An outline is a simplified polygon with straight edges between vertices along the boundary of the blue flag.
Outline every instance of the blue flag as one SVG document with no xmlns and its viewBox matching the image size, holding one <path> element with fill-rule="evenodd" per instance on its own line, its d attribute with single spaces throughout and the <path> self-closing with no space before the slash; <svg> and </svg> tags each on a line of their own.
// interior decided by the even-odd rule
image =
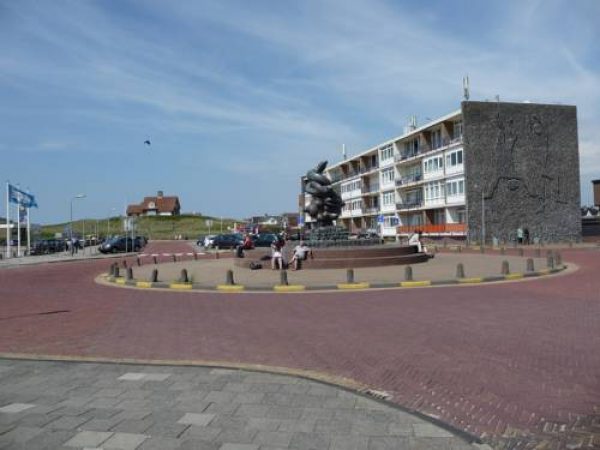
<svg viewBox="0 0 600 450">
<path fill-rule="evenodd" d="M 33 195 L 21 190 L 10 184 L 9 183 L 8 188 L 9 201 L 16 204 L 20 205 L 26 208 L 38 207 L 37 203 Z"/>
</svg>

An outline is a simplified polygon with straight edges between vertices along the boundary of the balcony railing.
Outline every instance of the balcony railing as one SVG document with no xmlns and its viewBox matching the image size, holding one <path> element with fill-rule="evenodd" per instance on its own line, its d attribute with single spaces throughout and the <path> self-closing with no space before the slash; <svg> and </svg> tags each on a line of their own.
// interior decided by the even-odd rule
<svg viewBox="0 0 600 450">
<path fill-rule="evenodd" d="M 397 233 L 413 233 L 419 231 L 423 233 L 433 234 L 444 233 L 466 233 L 466 224 L 462 223 L 453 223 L 451 224 L 441 224 L 419 225 L 415 225 L 401 226 L 397 227 Z"/>
<path fill-rule="evenodd" d="M 410 201 L 403 203 L 398 203 L 396 204 L 396 208 L 397 210 L 401 210 L 417 208 L 421 207 L 423 205 L 423 201 L 421 200 L 410 200 Z"/>
<path fill-rule="evenodd" d="M 374 170 L 378 169 L 379 165 L 377 164 L 373 165 L 370 165 L 361 167 L 360 169 L 360 173 L 362 174 Z"/>
<path fill-rule="evenodd" d="M 400 186 L 416 182 L 421 181 L 423 175 L 419 174 L 415 174 L 415 175 L 404 176 L 399 179 L 396 180 L 396 186 Z"/>
<path fill-rule="evenodd" d="M 363 208 L 363 212 L 366 214 L 376 214 L 379 212 L 379 208 L 377 207 L 366 207 L 368 208 Z"/>
</svg>

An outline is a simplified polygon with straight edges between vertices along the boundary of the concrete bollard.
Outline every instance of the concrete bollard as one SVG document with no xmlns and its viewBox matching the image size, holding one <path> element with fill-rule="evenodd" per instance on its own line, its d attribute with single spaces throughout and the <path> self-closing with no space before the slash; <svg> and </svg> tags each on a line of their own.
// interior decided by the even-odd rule
<svg viewBox="0 0 600 450">
<path fill-rule="evenodd" d="M 225 284 L 228 285 L 235 285 L 233 272 L 232 270 L 227 270 L 226 275 L 226 279 Z"/>
<path fill-rule="evenodd" d="M 347 283 L 354 283 L 354 270 L 352 269 L 347 269 L 346 277 L 347 279 Z"/>
<path fill-rule="evenodd" d="M 518 251 L 518 255 L 522 257 L 523 255 L 524 257 L 524 252 L 523 248 L 519 248 Z"/>
<path fill-rule="evenodd" d="M 133 280 L 133 271 L 132 267 L 128 267 L 130 268 L 127 268 L 126 277 L 127 280 Z"/>
<path fill-rule="evenodd" d="M 561 267 L 563 265 L 562 260 L 562 255 L 559 253 L 561 252 L 556 251 L 554 256 L 555 258 L 555 263 L 557 267 Z"/>
<path fill-rule="evenodd" d="M 541 257 L 541 250 L 539 247 L 535 249 L 534 256 L 537 257 Z"/>
<path fill-rule="evenodd" d="M 405 272 L 404 277 L 405 281 L 413 281 L 413 270 L 411 266 L 409 265 L 405 267 Z"/>
<path fill-rule="evenodd" d="M 155 265 L 158 263 L 157 258 L 157 256 L 153 256 L 153 261 Z"/>
<path fill-rule="evenodd" d="M 151 282 L 158 282 L 158 270 L 154 268 L 151 274 Z"/>
<path fill-rule="evenodd" d="M 186 269 L 185 268 L 181 270 L 180 275 L 179 282 L 184 283 L 188 283 L 189 281 L 188 277 L 188 273 Z"/>
<path fill-rule="evenodd" d="M 120 275 L 120 273 L 118 265 L 115 264 L 114 269 L 113 276 L 115 277 L 119 277 Z"/>
<path fill-rule="evenodd" d="M 535 268 L 534 267 L 534 261 L 532 258 L 528 258 L 526 262 L 526 271 L 529 272 L 534 272 Z"/>
<path fill-rule="evenodd" d="M 509 262 L 505 260 L 502 263 L 501 270 L 501 274 L 503 275 L 507 275 L 510 273 Z"/>
<path fill-rule="evenodd" d="M 281 270 L 280 273 L 280 285 L 286 285 L 290 284 L 288 282 L 287 270 Z"/>
<path fill-rule="evenodd" d="M 547 268 L 552 269 L 554 268 L 554 257 L 552 255 L 548 255 L 550 256 L 547 256 Z"/>
<path fill-rule="evenodd" d="M 464 266 L 462 263 L 458 263 L 456 269 L 456 278 L 465 278 L 465 275 Z"/>
</svg>

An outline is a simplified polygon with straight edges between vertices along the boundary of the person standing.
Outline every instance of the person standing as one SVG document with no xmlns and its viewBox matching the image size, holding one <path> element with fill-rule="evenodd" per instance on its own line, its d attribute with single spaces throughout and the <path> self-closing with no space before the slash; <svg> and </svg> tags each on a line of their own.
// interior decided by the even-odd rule
<svg viewBox="0 0 600 450">
<path fill-rule="evenodd" d="M 523 244 L 523 240 L 524 234 L 522 227 L 519 227 L 517 230 L 517 241 L 519 245 L 521 245 Z"/>
</svg>

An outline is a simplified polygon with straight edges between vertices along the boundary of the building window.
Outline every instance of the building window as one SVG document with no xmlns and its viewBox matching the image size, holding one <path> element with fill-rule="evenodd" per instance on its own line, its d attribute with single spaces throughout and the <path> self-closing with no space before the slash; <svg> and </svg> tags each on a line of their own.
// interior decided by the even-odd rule
<svg viewBox="0 0 600 450">
<path fill-rule="evenodd" d="M 380 159 L 381 161 L 385 161 L 390 159 L 393 158 L 393 144 L 390 144 L 380 148 Z"/>
<path fill-rule="evenodd" d="M 431 149 L 436 149 L 440 147 L 441 147 L 442 143 L 441 134 L 441 129 L 438 129 L 431 132 Z"/>
<path fill-rule="evenodd" d="M 448 196 L 447 197 L 464 195 L 464 181 L 465 180 L 461 179 L 460 180 L 456 180 L 448 181 L 446 184 L 446 192 Z"/>
<path fill-rule="evenodd" d="M 395 177 L 394 174 L 394 169 L 395 168 L 391 167 L 381 171 L 381 176 L 382 184 L 389 184 L 393 182 Z"/>
<path fill-rule="evenodd" d="M 461 149 L 447 154 L 446 157 L 446 164 L 448 168 L 453 167 L 455 167 L 463 164 L 463 150 Z"/>
<path fill-rule="evenodd" d="M 382 205 L 384 206 L 395 205 L 395 192 L 393 191 L 387 191 L 389 192 L 384 192 L 382 195 Z"/>
<path fill-rule="evenodd" d="M 424 173 L 429 173 L 436 172 L 442 170 L 443 170 L 443 157 L 439 156 L 438 156 L 424 160 Z"/>
<path fill-rule="evenodd" d="M 430 201 L 437 200 L 445 197 L 445 187 L 444 183 L 440 181 L 435 182 L 426 184 L 424 189 L 425 191 L 425 200 Z"/>
<path fill-rule="evenodd" d="M 399 222 L 399 221 L 398 217 L 394 216 L 384 216 L 384 227 L 389 228 L 398 226 Z"/>
<path fill-rule="evenodd" d="M 454 122 L 453 135 L 453 139 L 458 139 L 462 138 L 463 134 L 463 124 L 462 119 L 458 121 Z"/>
<path fill-rule="evenodd" d="M 419 151 L 419 141 L 418 139 L 414 139 L 412 140 L 404 143 L 404 155 L 407 157 L 411 157 L 417 155 Z"/>
</svg>

